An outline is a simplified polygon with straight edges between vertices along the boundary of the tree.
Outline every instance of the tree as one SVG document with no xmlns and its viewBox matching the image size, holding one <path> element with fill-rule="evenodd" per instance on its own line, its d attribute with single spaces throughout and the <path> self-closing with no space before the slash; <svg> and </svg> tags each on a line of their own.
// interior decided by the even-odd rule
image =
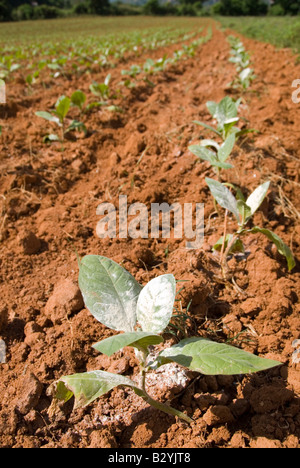
<svg viewBox="0 0 300 468">
<path fill-rule="evenodd" d="M 7 0 L 0 0 L 0 22 L 7 21 L 9 21 L 11 18 L 11 8 Z"/>
<path fill-rule="evenodd" d="M 226 16 L 242 16 L 249 15 L 253 16 L 262 15 L 267 13 L 268 7 L 264 0 L 222 0 L 215 6 L 214 11 L 217 13 Z"/>
<path fill-rule="evenodd" d="M 109 0 L 89 0 L 88 5 L 89 3 L 89 12 L 93 14 L 102 15 L 109 13 L 110 5 L 110 4 Z"/>
<path fill-rule="evenodd" d="M 275 0 L 274 4 L 277 5 L 279 5 L 283 10 L 285 14 L 298 15 L 296 14 L 300 13 L 300 0 Z"/>
</svg>

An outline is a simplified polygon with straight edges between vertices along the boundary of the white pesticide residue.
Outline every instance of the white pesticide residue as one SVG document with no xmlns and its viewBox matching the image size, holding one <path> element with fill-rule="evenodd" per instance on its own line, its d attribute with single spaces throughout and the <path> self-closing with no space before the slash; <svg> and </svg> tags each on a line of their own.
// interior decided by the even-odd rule
<svg viewBox="0 0 300 468">
<path fill-rule="evenodd" d="M 3 339 L 0 339 L 0 364 L 2 364 L 6 363 L 6 345 Z"/>
</svg>

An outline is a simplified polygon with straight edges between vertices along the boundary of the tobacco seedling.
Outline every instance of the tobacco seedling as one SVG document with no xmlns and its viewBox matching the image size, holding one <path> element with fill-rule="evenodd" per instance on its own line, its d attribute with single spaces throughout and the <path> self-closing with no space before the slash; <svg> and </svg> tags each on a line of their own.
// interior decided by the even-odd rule
<svg viewBox="0 0 300 468">
<path fill-rule="evenodd" d="M 226 162 L 230 155 L 234 147 L 236 139 L 234 134 L 230 134 L 222 144 L 220 145 L 213 140 L 202 140 L 199 145 L 190 145 L 189 150 L 201 160 L 209 161 L 215 170 L 219 180 L 221 169 L 229 169 L 234 167 Z M 214 149 L 215 150 L 209 149 L 209 147 Z"/>
<path fill-rule="evenodd" d="M 246 51 L 244 46 L 242 42 L 237 38 L 231 36 L 227 39 L 231 45 L 231 56 L 229 60 L 230 62 L 235 64 L 237 73 L 237 75 L 234 79 L 229 85 L 231 87 L 238 88 L 244 90 L 248 89 L 255 78 L 254 70 L 250 66 L 250 54 Z"/>
<path fill-rule="evenodd" d="M 109 84 L 111 79 L 111 75 L 109 74 L 108 74 L 105 79 L 104 83 L 102 83 L 98 84 L 97 82 L 93 82 L 90 86 L 90 91 L 96 96 L 101 99 L 105 100 L 109 98 L 110 91 Z"/>
<path fill-rule="evenodd" d="M 192 122 L 203 127 L 213 132 L 219 136 L 224 142 L 230 134 L 235 134 L 236 139 L 241 136 L 245 134 L 254 131 L 250 129 L 241 129 L 236 126 L 240 120 L 238 116 L 238 110 L 241 103 L 241 99 L 235 100 L 228 96 L 227 96 L 218 103 L 211 101 L 207 101 L 206 105 L 213 119 L 216 120 L 216 127 L 213 127 L 205 123 L 198 121 Z"/>
<path fill-rule="evenodd" d="M 164 412 L 180 418 L 189 423 L 193 420 L 184 413 L 164 403 L 154 400 L 147 392 L 147 374 L 166 364 L 174 362 L 193 371 L 208 375 L 231 375 L 256 372 L 271 368 L 282 363 L 262 358 L 235 347 L 198 337 L 186 338 L 174 345 L 159 351 L 154 347 L 159 344 L 161 350 L 164 339 L 163 335 L 172 317 L 176 291 L 176 280 L 172 274 L 164 274 L 153 279 L 143 288 L 128 271 L 110 259 L 95 255 L 86 255 L 79 263 L 79 284 L 86 307 L 97 320 L 112 329 L 123 333 L 116 334 L 93 345 L 93 349 L 110 356 L 128 346 L 133 347 L 140 364 L 140 381 L 136 382 L 128 376 L 97 370 L 62 377 L 54 383 L 54 409 L 58 400 L 67 401 L 75 396 L 75 408 L 87 406 L 97 398 L 118 386 L 129 387 L 147 403 Z"/>
<path fill-rule="evenodd" d="M 35 113 L 37 116 L 54 123 L 61 129 L 61 136 L 59 137 L 55 134 L 51 134 L 46 137 L 50 141 L 59 141 L 64 142 L 65 134 L 73 130 L 83 130 L 86 134 L 86 128 L 84 124 L 75 120 L 71 121 L 70 125 L 66 126 L 67 116 L 69 112 L 71 104 L 71 99 L 63 95 L 57 101 L 55 105 L 55 109 L 50 112 L 44 111 L 38 111 Z"/>
<path fill-rule="evenodd" d="M 80 90 L 76 90 L 71 96 L 71 104 L 79 109 L 80 113 L 81 116 L 84 111 L 84 105 L 86 101 L 86 97 L 85 93 Z"/>
<path fill-rule="evenodd" d="M 226 275 L 226 260 L 229 254 L 239 251 L 244 251 L 244 247 L 241 238 L 250 233 L 260 233 L 265 235 L 277 248 L 278 252 L 286 258 L 289 272 L 295 267 L 295 259 L 290 249 L 282 240 L 278 235 L 267 229 L 256 226 L 248 229 L 247 225 L 255 213 L 261 205 L 267 194 L 270 185 L 269 181 L 262 184 L 255 189 L 246 200 L 239 189 L 236 198 L 226 185 L 213 179 L 205 178 L 206 182 L 216 202 L 227 211 L 231 212 L 235 217 L 238 225 L 238 230 L 234 233 L 225 235 L 215 244 L 214 249 L 222 252 L 221 263 L 223 273 Z"/>
<path fill-rule="evenodd" d="M 247 67 L 237 74 L 237 75 L 234 79 L 234 80 L 228 85 L 234 88 L 245 90 L 248 89 L 256 77 L 252 68 L 248 67 Z"/>
</svg>

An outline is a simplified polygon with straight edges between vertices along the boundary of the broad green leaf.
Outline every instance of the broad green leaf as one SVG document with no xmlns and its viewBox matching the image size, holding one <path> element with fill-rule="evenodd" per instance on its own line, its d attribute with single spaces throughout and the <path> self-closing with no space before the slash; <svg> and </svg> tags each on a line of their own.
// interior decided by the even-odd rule
<svg viewBox="0 0 300 468">
<path fill-rule="evenodd" d="M 221 146 L 218 151 L 218 157 L 219 161 L 224 162 L 227 160 L 231 153 L 234 147 L 236 138 L 235 139 L 235 134 L 231 134 L 231 135 L 227 137 L 223 144 Z"/>
<path fill-rule="evenodd" d="M 223 208 L 228 210 L 236 216 L 238 222 L 240 221 L 240 217 L 237 205 L 237 202 L 234 196 L 227 187 L 226 187 L 220 182 L 209 178 L 205 178 L 206 182 L 208 185 L 212 194 L 215 199 Z"/>
<path fill-rule="evenodd" d="M 142 287 L 129 272 L 113 261 L 105 257 L 94 255 L 87 255 L 80 261 L 79 280 L 79 284 L 84 300 L 86 306 L 95 318 L 103 324 L 110 328 L 115 330 L 128 332 L 133 330 L 136 323 L 136 308 L 138 297 L 142 289 Z"/>
<path fill-rule="evenodd" d="M 239 224 L 242 226 L 244 226 L 252 216 L 251 208 L 246 204 L 246 202 L 240 199 L 238 200 L 237 201 L 237 205 L 239 212 L 241 216 L 241 220 Z"/>
<path fill-rule="evenodd" d="M 130 332 L 113 336 L 99 342 L 93 345 L 93 348 L 100 352 L 109 356 L 113 355 L 113 354 L 126 346 L 132 346 L 137 348 L 141 350 L 147 350 L 148 346 L 152 345 L 156 345 L 162 342 L 164 340 L 161 336 L 146 332 L 140 331 L 135 332 Z"/>
<path fill-rule="evenodd" d="M 216 102 L 212 101 L 208 101 L 206 104 L 208 110 L 213 118 L 215 117 L 213 116 L 215 116 L 218 105 Z"/>
<path fill-rule="evenodd" d="M 259 207 L 263 201 L 266 196 L 267 193 L 270 185 L 270 181 L 268 181 L 257 187 L 247 199 L 246 202 L 247 206 L 250 207 L 251 212 L 252 216 Z"/>
<path fill-rule="evenodd" d="M 232 253 L 244 252 L 244 246 L 242 242 L 238 237 L 233 243 L 233 244 L 230 249 L 229 254 Z M 213 247 L 213 250 L 218 251 L 220 252 L 222 248 L 224 236 L 222 236 Z M 227 234 L 225 238 L 224 248 L 224 252 L 231 241 L 233 236 L 232 234 Z"/>
<path fill-rule="evenodd" d="M 190 145 L 188 149 L 195 155 L 201 159 L 204 160 L 209 161 L 212 165 L 216 160 L 216 153 L 201 145 Z"/>
<path fill-rule="evenodd" d="M 221 136 L 221 133 L 213 127 L 205 123 L 198 121 L 194 121 L 192 122 L 198 125 L 202 126 L 207 129 L 215 133 L 219 136 Z"/>
<path fill-rule="evenodd" d="M 60 124 L 59 118 L 46 111 L 38 111 L 34 113 L 36 114 L 34 115 L 38 115 L 37 116 L 52 122 L 55 122 L 56 124 Z"/>
<path fill-rule="evenodd" d="M 75 403 L 74 408 L 83 407 L 89 404 L 99 397 L 105 394 L 115 387 L 120 386 L 128 386 L 138 390 L 138 388 L 135 383 L 128 378 L 124 376 L 103 371 L 97 370 L 84 373 L 65 376 L 61 377 L 57 385 L 57 391 L 55 397 L 60 400 L 67 401 L 74 395 L 75 399 Z"/>
<path fill-rule="evenodd" d="M 82 109 L 84 104 L 86 100 L 86 95 L 80 90 L 76 90 L 71 96 L 71 100 L 72 104 Z"/>
<path fill-rule="evenodd" d="M 168 361 L 174 361 L 183 366 L 206 375 L 232 375 L 253 373 L 271 368 L 281 364 L 280 362 L 262 358 L 240 349 L 226 344 L 214 342 L 206 339 L 194 337 L 185 339 L 170 348 L 166 349 L 160 353 L 159 357 L 165 358 Z"/>
<path fill-rule="evenodd" d="M 170 274 L 166 274 L 157 277 L 153 279 L 144 287 L 139 296 L 137 306 L 137 320 L 143 331 L 145 331 L 157 334 L 162 333 L 169 323 L 172 316 L 174 303 L 176 294 L 176 282 L 174 276 Z"/>
<path fill-rule="evenodd" d="M 55 106 L 57 116 L 58 116 L 62 123 L 68 113 L 70 108 L 71 102 L 70 98 L 69 98 L 65 96 L 61 96 L 58 100 Z"/>
<path fill-rule="evenodd" d="M 218 160 L 217 157 L 216 153 L 201 145 L 191 145 L 189 148 L 190 151 L 198 157 L 203 160 L 209 161 L 214 167 L 220 167 L 218 168 L 228 169 L 233 167 L 232 165 Z"/>
<path fill-rule="evenodd" d="M 290 271 L 296 266 L 296 262 L 294 257 L 290 249 L 282 240 L 278 235 L 267 229 L 262 228 L 255 226 L 255 227 L 248 231 L 246 232 L 256 233 L 260 233 L 264 234 L 267 238 L 273 242 L 277 248 L 278 252 L 286 258 L 288 266 L 289 271 Z"/>
<path fill-rule="evenodd" d="M 214 114 L 214 118 L 218 121 L 219 124 L 222 128 L 224 125 L 224 123 L 228 123 L 228 121 L 232 119 L 237 118 L 237 108 L 234 100 L 228 96 L 225 97 L 225 98 L 221 100 L 219 104 L 217 106 Z"/>
</svg>

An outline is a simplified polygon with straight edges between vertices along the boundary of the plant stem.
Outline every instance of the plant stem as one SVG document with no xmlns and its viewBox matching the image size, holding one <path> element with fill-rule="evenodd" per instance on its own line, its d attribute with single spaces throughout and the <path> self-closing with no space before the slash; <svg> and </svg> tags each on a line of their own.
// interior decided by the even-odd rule
<svg viewBox="0 0 300 468">
<path fill-rule="evenodd" d="M 223 269 L 223 258 L 225 247 L 226 242 L 227 224 L 228 211 L 226 208 L 225 212 L 224 223 L 223 237 L 223 241 L 220 256 L 220 265 L 221 263 L 223 278 L 225 274 L 225 273 Z"/>
<path fill-rule="evenodd" d="M 140 391 L 136 393 L 146 402 L 155 408 L 168 414 L 179 417 L 189 424 L 194 421 L 184 413 L 168 405 L 155 400 L 147 393 L 146 388 L 146 378 L 147 370 L 145 366 L 145 363 L 147 355 L 146 353 L 143 353 L 143 358 L 144 358 L 141 362 L 141 378 Z"/>
<path fill-rule="evenodd" d="M 184 413 L 166 404 L 157 401 L 153 399 L 145 392 L 145 395 L 141 397 L 149 404 L 159 410 L 171 415 L 176 416 L 182 419 L 186 422 L 190 424 L 194 421 L 192 419 Z"/>
</svg>

